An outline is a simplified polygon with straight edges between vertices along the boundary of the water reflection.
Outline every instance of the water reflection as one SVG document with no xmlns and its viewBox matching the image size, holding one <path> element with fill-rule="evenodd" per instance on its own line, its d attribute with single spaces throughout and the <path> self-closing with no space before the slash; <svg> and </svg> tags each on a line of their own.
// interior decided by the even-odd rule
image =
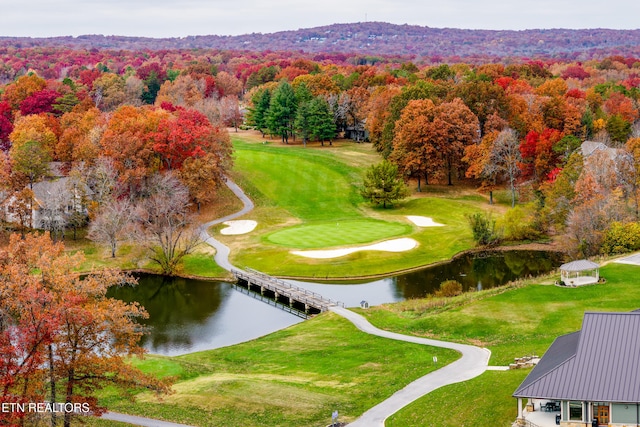
<svg viewBox="0 0 640 427">
<path fill-rule="evenodd" d="M 462 284 L 464 291 L 486 289 L 505 284 L 515 279 L 539 275 L 550 271 L 559 266 L 563 255 L 552 252 L 530 251 L 503 251 L 480 255 L 468 254 L 462 256 L 451 262 L 404 275 L 398 277 L 397 285 L 402 291 L 405 298 L 414 298 L 423 297 L 437 290 L 442 282 L 448 280 L 456 280 Z"/>
<path fill-rule="evenodd" d="M 146 308 L 150 316 L 144 323 L 150 327 L 150 333 L 142 343 L 151 353 L 175 355 L 232 345 L 262 336 L 302 321 L 302 319 L 233 289 L 231 283 L 206 281 L 147 275 L 139 277 L 139 284 L 136 288 L 126 287 L 110 289 L 109 295 L 128 302 L 137 301 Z M 413 298 L 423 297 L 437 290 L 441 282 L 452 279 L 461 282 L 465 291 L 485 289 L 504 284 L 519 277 L 534 276 L 551 270 L 559 266 L 562 261 L 560 254 L 536 251 L 508 251 L 476 256 L 469 254 L 448 263 L 397 276 L 360 283 L 312 283 L 289 280 L 291 282 L 329 298 L 343 302 L 348 307 L 356 307 L 364 300 L 371 306 Z"/>
<path fill-rule="evenodd" d="M 441 283 L 447 280 L 456 280 L 462 284 L 464 291 L 486 289 L 505 284 L 515 279 L 539 275 L 557 268 L 562 263 L 562 254 L 553 252 L 513 250 L 515 251 L 500 251 L 478 254 L 465 254 L 452 261 L 394 277 L 363 284 L 341 283 L 321 284 L 301 282 L 294 282 L 300 286 L 343 302 L 348 306 L 358 306 L 363 299 L 371 305 L 424 297 L 435 292 Z"/>
<path fill-rule="evenodd" d="M 149 326 L 149 333 L 140 343 L 152 353 L 168 355 L 177 355 L 236 344 L 262 336 L 302 321 L 302 319 L 270 306 L 232 289 L 232 285 L 224 282 L 216 282 L 148 275 L 139 276 L 139 284 L 135 287 L 111 288 L 108 295 L 127 302 L 138 301 L 149 312 L 149 318 L 140 322 Z"/>
</svg>

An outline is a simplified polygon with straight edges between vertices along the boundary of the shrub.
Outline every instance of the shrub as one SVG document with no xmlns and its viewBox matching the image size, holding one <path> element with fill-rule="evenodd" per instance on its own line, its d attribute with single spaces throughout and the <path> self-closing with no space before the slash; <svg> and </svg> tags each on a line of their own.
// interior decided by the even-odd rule
<svg viewBox="0 0 640 427">
<path fill-rule="evenodd" d="M 495 221 L 487 213 L 480 213 L 471 214 L 466 216 L 472 230 L 474 240 L 480 245 L 487 245 L 495 243 L 498 241 L 498 237 L 495 231 Z"/>
<path fill-rule="evenodd" d="M 541 234 L 538 229 L 536 211 L 530 204 L 523 206 L 517 206 L 509 210 L 497 223 L 497 229 L 501 231 L 503 238 L 509 240 L 525 240 L 538 238 Z"/>
<path fill-rule="evenodd" d="M 463 293 L 463 287 L 461 283 L 455 280 L 448 280 L 440 283 L 439 289 L 435 293 L 436 296 L 441 297 L 451 297 L 459 295 Z"/>
<path fill-rule="evenodd" d="M 635 251 L 640 249 L 640 224 L 636 222 L 623 223 L 619 222 L 613 222 L 606 231 L 603 244 L 601 250 L 603 254 L 617 254 Z"/>
</svg>

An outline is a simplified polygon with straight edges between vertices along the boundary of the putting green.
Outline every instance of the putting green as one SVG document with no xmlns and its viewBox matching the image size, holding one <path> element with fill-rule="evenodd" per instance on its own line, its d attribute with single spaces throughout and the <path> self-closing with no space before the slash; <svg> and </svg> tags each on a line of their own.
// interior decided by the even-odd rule
<svg viewBox="0 0 640 427">
<path fill-rule="evenodd" d="M 370 219 L 354 220 L 336 221 L 307 224 L 284 229 L 271 234 L 265 237 L 269 242 L 288 247 L 295 248 L 313 249 L 368 243 L 409 234 L 412 230 L 411 225 L 407 224 Z"/>
</svg>

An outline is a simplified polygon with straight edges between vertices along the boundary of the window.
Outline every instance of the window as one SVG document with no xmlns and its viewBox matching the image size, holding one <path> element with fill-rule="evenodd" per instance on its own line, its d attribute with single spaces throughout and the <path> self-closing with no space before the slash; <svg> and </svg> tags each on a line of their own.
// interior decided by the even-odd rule
<svg viewBox="0 0 640 427">
<path fill-rule="evenodd" d="M 570 401 L 569 404 L 569 420 L 572 421 L 582 421 L 583 419 L 583 407 L 582 402 Z"/>
</svg>

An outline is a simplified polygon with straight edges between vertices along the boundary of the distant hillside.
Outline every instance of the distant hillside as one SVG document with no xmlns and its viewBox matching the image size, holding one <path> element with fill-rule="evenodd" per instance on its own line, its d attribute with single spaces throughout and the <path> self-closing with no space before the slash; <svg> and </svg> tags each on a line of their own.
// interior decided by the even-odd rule
<svg viewBox="0 0 640 427">
<path fill-rule="evenodd" d="M 80 48 L 119 49 L 172 49 L 207 48 L 228 50 L 273 51 L 304 51 L 310 53 L 353 53 L 367 55 L 396 55 L 431 58 L 518 57 L 558 58 L 579 60 L 613 55 L 640 56 L 640 30 L 583 29 L 579 30 L 558 29 L 513 31 L 469 30 L 401 25 L 378 22 L 340 24 L 268 34 L 256 33 L 238 36 L 193 36 L 182 38 L 154 38 L 90 35 L 75 37 L 29 38 L 0 37 L 0 46 L 6 47 L 13 46 L 27 47 L 34 46 L 66 46 Z"/>
</svg>

